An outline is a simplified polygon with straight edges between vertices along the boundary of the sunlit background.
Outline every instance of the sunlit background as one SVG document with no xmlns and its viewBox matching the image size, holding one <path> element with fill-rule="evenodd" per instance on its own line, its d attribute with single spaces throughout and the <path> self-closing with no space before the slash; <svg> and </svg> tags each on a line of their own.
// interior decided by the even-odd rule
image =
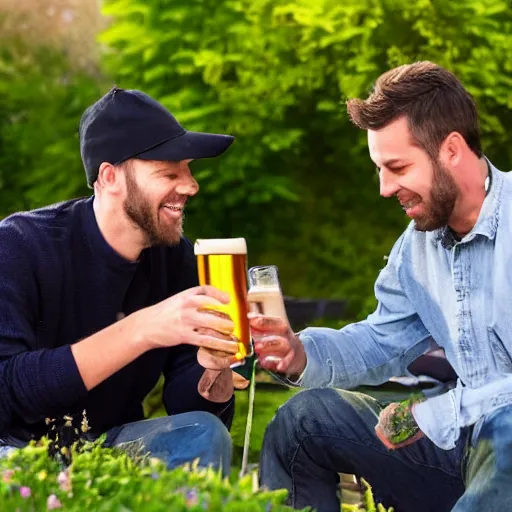
<svg viewBox="0 0 512 512">
<path fill-rule="evenodd" d="M 223 157 L 192 164 L 202 190 L 188 208 L 185 230 L 189 238 L 244 236 L 248 239 L 249 265 L 277 264 L 286 296 L 347 300 L 345 317 L 327 321 L 333 326 L 361 318 L 374 307 L 373 282 L 392 245 L 407 222 L 396 200 L 379 199 L 377 179 L 367 152 L 365 136 L 347 121 L 345 99 L 367 94 L 378 75 L 396 65 L 424 59 L 433 60 L 455 72 L 475 98 L 479 106 L 486 154 L 502 171 L 512 168 L 512 7 L 507 0 L 109 0 L 0 0 L 0 218 L 17 211 L 89 194 L 79 154 L 77 128 L 82 111 L 113 86 L 142 89 L 163 103 L 187 129 L 234 134 L 237 141 Z M 255 436 L 261 436 L 269 415 L 262 414 Z"/>
</svg>

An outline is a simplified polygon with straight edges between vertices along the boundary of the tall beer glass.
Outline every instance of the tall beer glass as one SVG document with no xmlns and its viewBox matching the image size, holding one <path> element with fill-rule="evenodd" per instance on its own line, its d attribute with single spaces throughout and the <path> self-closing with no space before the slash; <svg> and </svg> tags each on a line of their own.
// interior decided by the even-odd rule
<svg viewBox="0 0 512 512">
<path fill-rule="evenodd" d="M 200 239 L 196 241 L 194 249 L 197 259 L 199 279 L 201 285 L 211 285 L 229 294 L 231 300 L 229 304 L 213 308 L 228 315 L 235 324 L 233 334 L 238 344 L 238 352 L 234 355 L 239 362 L 253 354 L 248 318 L 247 289 L 247 246 L 244 238 L 233 238 L 231 239 Z"/>
<path fill-rule="evenodd" d="M 249 268 L 249 283 L 248 300 L 250 311 L 259 313 L 268 316 L 278 317 L 283 319 L 289 324 L 279 280 L 278 275 L 278 270 L 276 266 L 261 266 Z M 277 356 L 268 356 L 267 360 L 279 361 L 281 358 Z"/>
</svg>

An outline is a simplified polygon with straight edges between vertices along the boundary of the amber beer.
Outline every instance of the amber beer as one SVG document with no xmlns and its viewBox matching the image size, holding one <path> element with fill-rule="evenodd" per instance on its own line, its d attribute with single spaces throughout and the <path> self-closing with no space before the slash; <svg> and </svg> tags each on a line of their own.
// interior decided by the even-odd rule
<svg viewBox="0 0 512 512">
<path fill-rule="evenodd" d="M 244 238 L 233 238 L 231 239 L 201 239 L 196 241 L 194 249 L 197 257 L 199 280 L 201 285 L 210 285 L 229 294 L 231 300 L 229 304 L 213 308 L 229 315 L 235 325 L 233 334 L 236 338 L 239 349 L 235 357 L 240 361 L 253 354 L 247 315 L 248 311 L 247 298 L 247 246 Z"/>
</svg>

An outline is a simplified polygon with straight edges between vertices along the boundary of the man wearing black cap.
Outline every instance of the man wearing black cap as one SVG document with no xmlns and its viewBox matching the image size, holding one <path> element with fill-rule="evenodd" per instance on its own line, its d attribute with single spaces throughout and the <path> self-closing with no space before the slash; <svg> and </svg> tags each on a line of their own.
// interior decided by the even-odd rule
<svg viewBox="0 0 512 512">
<path fill-rule="evenodd" d="M 192 244 L 182 234 L 183 212 L 188 198 L 195 195 L 199 188 L 188 167 L 190 160 L 220 156 L 233 142 L 233 136 L 187 132 L 163 106 L 142 92 L 114 88 L 84 112 L 80 125 L 80 147 L 89 186 L 95 190 L 93 196 L 9 216 L 0 223 L 0 443 L 4 452 L 47 434 L 45 419 L 69 414 L 79 416 L 85 408 L 92 438 L 107 431 L 106 444 L 122 446 L 131 452 L 149 452 L 165 460 L 170 467 L 199 458 L 201 463 L 228 471 L 232 449 L 227 428 L 232 420 L 233 404 L 230 364 L 237 345 L 219 332 L 230 332 L 232 321 L 199 311 L 203 307 L 227 302 L 230 298 L 212 287 L 199 287 Z M 145 421 L 141 404 L 163 372 L 165 379 L 163 398 L 169 416 Z M 223 370 L 218 380 L 224 394 L 213 402 L 205 399 L 198 393 L 198 384 L 205 371 L 198 363 L 198 346 L 204 366 Z M 204 349 L 218 349 L 226 356 L 216 357 Z"/>
</svg>

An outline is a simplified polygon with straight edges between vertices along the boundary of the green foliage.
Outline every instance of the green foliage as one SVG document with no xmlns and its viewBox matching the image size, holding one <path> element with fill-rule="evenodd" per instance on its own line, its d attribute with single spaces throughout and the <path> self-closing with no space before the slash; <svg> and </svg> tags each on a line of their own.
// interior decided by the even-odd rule
<svg viewBox="0 0 512 512">
<path fill-rule="evenodd" d="M 78 123 L 82 112 L 99 94 L 98 80 L 73 67 L 66 56 L 50 48 L 31 46 L 18 39 L 0 40 L 0 217 L 19 210 L 28 209 L 86 194 L 85 177 L 80 157 L 78 137 Z"/>
<path fill-rule="evenodd" d="M 421 394 L 414 394 L 406 400 L 399 402 L 390 419 L 389 420 L 389 424 L 383 427 L 386 434 L 389 429 L 389 439 L 392 444 L 398 444 L 414 436 L 419 430 L 419 429 L 411 410 L 412 405 L 425 400 L 425 395 Z"/>
<path fill-rule="evenodd" d="M 360 507 L 360 505 L 356 505 L 342 504 L 342 512 L 394 512 L 394 507 L 386 508 L 381 503 L 376 504 L 373 496 L 372 489 L 370 485 L 366 480 L 362 479 L 361 481 L 365 488 L 363 495 L 363 508 Z"/>
<path fill-rule="evenodd" d="M 374 307 L 373 282 L 387 252 L 407 221 L 396 204 L 380 200 L 364 136 L 349 123 L 343 105 L 347 97 L 366 95 L 378 75 L 396 64 L 429 58 L 454 70 L 475 97 L 480 107 L 486 152 L 497 165 L 507 171 L 512 161 L 512 149 L 506 139 L 512 125 L 511 75 L 512 15 L 506 0 L 463 0 L 459 2 L 388 0 L 255 0 L 191 0 L 185 5 L 177 0 L 106 0 L 104 9 L 112 23 L 102 35 L 106 75 L 121 86 L 141 88 L 162 101 L 188 129 L 234 133 L 238 141 L 222 158 L 193 163 L 202 191 L 191 203 L 186 228 L 191 237 L 244 236 L 249 240 L 250 264 L 274 263 L 279 266 L 285 292 L 290 295 L 349 299 L 349 319 L 360 318 Z M 81 112 L 107 88 L 101 78 L 76 69 L 68 57 L 51 49 L 0 38 L 0 216 L 87 193 L 78 147 L 77 128 Z"/>
<path fill-rule="evenodd" d="M 65 511 L 95 510 L 99 512 L 164 511 L 204 510 L 229 512 L 246 511 L 285 511 L 291 509 L 283 505 L 287 491 L 259 491 L 253 489 L 253 479 L 251 475 L 233 484 L 223 479 L 211 469 L 199 469 L 195 466 L 183 467 L 168 471 L 162 462 L 153 458 L 133 460 L 119 450 L 103 448 L 100 443 L 89 444 L 81 451 L 73 455 L 73 462 L 64 472 L 55 461 L 49 458 L 45 440 L 39 446 L 31 445 L 24 449 L 13 452 L 8 458 L 0 460 L 0 471 L 3 477 L 0 483 L 0 494 L 2 501 L 2 510 L 39 511 L 50 509 L 48 499 L 52 495 L 51 502 L 59 501 Z"/>
<path fill-rule="evenodd" d="M 48 456 L 48 441 L 44 438 L 37 444 L 33 442 L 25 448 L 12 452 L 8 457 L 0 459 L 0 494 L 3 510 L 30 512 L 59 509 L 65 511 L 93 510 L 100 512 L 127 512 L 144 510 L 149 512 L 168 511 L 202 510 L 229 512 L 283 512 L 293 510 L 284 504 L 287 494 L 285 490 L 267 491 L 258 489 L 254 473 L 231 483 L 212 470 L 199 468 L 194 464 L 168 470 L 160 460 L 146 456 L 138 458 L 131 458 L 119 449 L 103 448 L 101 438 L 94 443 L 87 443 L 79 450 L 73 449 L 73 463 L 64 469 L 53 459 Z M 362 505 L 342 505 L 342 512 L 393 512 L 393 508 L 387 509 L 380 504 L 375 504 L 370 485 L 363 480 L 365 488 Z"/>
<path fill-rule="evenodd" d="M 144 0 L 106 0 L 104 11 L 113 24 L 100 38 L 109 50 L 104 64 L 120 85 L 139 87 L 161 100 L 189 129 L 234 133 L 238 141 L 223 158 L 198 164 L 196 172 L 203 191 L 191 204 L 187 227 L 192 236 L 247 236 L 249 243 L 251 264 L 275 263 L 279 266 L 285 292 L 290 295 L 346 298 L 351 301 L 350 318 L 360 317 L 374 306 L 372 285 L 385 256 L 406 222 L 398 206 L 381 200 L 366 148 L 365 135 L 350 125 L 342 105 L 347 97 L 365 96 L 380 73 L 398 64 L 421 59 L 432 59 L 454 71 L 477 99 L 481 112 L 486 151 L 494 162 L 507 171 L 512 161 L 512 150 L 506 139 L 512 125 L 512 29 L 512 15 L 507 0 L 463 0 L 455 3 L 438 0 L 346 0 L 190 0 L 186 6 L 178 0 L 165 0 L 149 3 Z"/>
</svg>

